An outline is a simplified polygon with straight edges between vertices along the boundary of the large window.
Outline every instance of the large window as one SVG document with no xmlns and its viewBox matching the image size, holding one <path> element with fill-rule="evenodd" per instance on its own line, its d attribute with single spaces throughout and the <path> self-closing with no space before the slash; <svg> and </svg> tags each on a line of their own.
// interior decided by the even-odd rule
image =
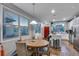
<svg viewBox="0 0 79 59">
<path fill-rule="evenodd" d="M 30 23 L 27 21 L 29 20 L 24 17 L 20 17 L 20 31 L 21 35 L 29 35 L 28 23 Z"/>
<path fill-rule="evenodd" d="M 4 15 L 3 18 L 3 38 L 8 38 L 17 37 L 19 35 L 18 32 L 18 15 L 17 15 L 14 13 L 6 9 L 5 8 L 3 15 Z"/>
<path fill-rule="evenodd" d="M 52 31 L 55 32 L 64 32 L 64 24 L 62 23 L 53 23 L 52 26 Z"/>
<path fill-rule="evenodd" d="M 23 35 L 21 36 L 25 35 L 29 35 L 29 31 L 28 24 L 29 23 L 27 18 L 26 18 L 22 16 L 20 16 L 11 11 L 10 11 L 6 9 L 2 10 L 4 11 L 3 14 L 3 37 L 4 39 L 8 38 L 12 38 L 17 37 L 20 35 L 18 34 Z M 20 33 L 19 34 L 19 29 L 20 29 Z"/>
</svg>

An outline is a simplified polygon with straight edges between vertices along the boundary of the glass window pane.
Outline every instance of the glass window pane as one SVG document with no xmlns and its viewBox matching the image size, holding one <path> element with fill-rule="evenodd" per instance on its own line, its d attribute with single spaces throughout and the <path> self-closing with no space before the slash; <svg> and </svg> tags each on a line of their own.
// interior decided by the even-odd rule
<svg viewBox="0 0 79 59">
<path fill-rule="evenodd" d="M 3 38 L 10 38 L 19 36 L 19 34 L 18 31 L 19 33 L 18 29 L 19 31 L 18 26 L 18 15 L 17 15 L 14 13 L 8 10 L 4 10 L 4 14 L 3 18 L 4 16 L 3 21 Z"/>
<path fill-rule="evenodd" d="M 55 32 L 64 32 L 64 24 L 63 23 L 59 24 L 58 23 L 54 23 L 53 25 L 52 23 L 52 31 Z"/>
<path fill-rule="evenodd" d="M 41 31 L 41 24 L 37 24 L 35 28 L 35 33 L 40 33 Z"/>
<path fill-rule="evenodd" d="M 5 25 L 6 24 L 8 23 L 9 25 L 9 23 L 13 25 L 18 25 L 18 16 L 12 12 L 8 11 L 9 10 L 4 10 L 4 20 L 3 20 Z"/>
<path fill-rule="evenodd" d="M 20 27 L 21 33 L 21 35 L 28 35 L 29 34 L 28 27 L 24 26 L 22 26 Z"/>
<path fill-rule="evenodd" d="M 29 35 L 29 31 L 28 24 L 28 19 L 24 18 L 25 17 L 20 17 L 20 29 L 21 35 Z"/>
<path fill-rule="evenodd" d="M 24 18 L 25 17 L 20 17 L 20 26 L 28 26 L 28 19 Z"/>
<path fill-rule="evenodd" d="M 3 26 L 3 34 L 4 38 L 8 38 L 17 37 L 19 33 L 18 32 L 18 26 Z"/>
<path fill-rule="evenodd" d="M 33 24 L 32 26 L 32 30 L 36 33 L 41 33 L 41 24 Z"/>
</svg>

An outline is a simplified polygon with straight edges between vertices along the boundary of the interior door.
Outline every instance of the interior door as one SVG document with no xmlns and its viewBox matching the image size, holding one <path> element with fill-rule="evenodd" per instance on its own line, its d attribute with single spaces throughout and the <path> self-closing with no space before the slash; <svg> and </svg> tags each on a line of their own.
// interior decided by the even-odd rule
<svg viewBox="0 0 79 59">
<path fill-rule="evenodd" d="M 49 26 L 45 26 L 44 29 L 44 38 L 47 38 L 49 34 Z"/>
</svg>

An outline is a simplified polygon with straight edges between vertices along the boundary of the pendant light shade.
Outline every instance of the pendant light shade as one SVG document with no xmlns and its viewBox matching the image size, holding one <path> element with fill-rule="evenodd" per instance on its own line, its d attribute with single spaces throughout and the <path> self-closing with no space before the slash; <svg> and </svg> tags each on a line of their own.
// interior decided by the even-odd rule
<svg viewBox="0 0 79 59">
<path fill-rule="evenodd" d="M 30 22 L 30 24 L 37 24 L 37 22 L 33 20 L 33 21 Z"/>
<path fill-rule="evenodd" d="M 32 3 L 33 7 L 33 17 L 35 14 L 35 3 Z M 38 23 L 34 20 L 29 23 L 31 24 L 36 24 Z"/>
</svg>

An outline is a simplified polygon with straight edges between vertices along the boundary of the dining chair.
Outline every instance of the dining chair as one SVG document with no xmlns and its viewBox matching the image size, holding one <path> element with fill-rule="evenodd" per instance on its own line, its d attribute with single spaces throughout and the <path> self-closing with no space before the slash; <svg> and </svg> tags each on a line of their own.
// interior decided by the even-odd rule
<svg viewBox="0 0 79 59">
<path fill-rule="evenodd" d="M 43 55 L 41 56 L 45 55 L 50 56 L 50 48 L 48 44 L 47 46 L 39 48 L 39 55 Z"/>
<path fill-rule="evenodd" d="M 31 56 L 33 52 L 30 50 L 29 52 L 29 49 L 27 49 L 26 43 L 16 43 L 16 54 L 19 56 Z"/>
</svg>

